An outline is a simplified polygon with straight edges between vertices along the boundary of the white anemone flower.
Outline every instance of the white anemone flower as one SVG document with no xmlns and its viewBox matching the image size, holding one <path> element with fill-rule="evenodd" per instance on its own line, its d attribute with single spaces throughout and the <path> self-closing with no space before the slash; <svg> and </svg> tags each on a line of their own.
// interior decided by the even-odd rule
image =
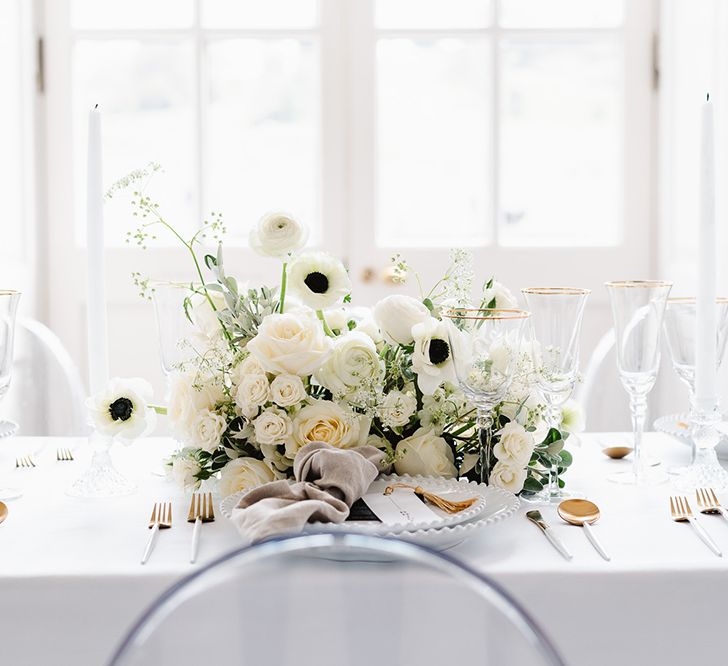
<svg viewBox="0 0 728 666">
<path fill-rule="evenodd" d="M 351 292 L 351 283 L 345 268 L 340 260 L 324 252 L 309 252 L 300 255 L 294 259 L 290 265 L 288 276 L 288 288 L 307 306 L 314 310 L 324 310 L 342 301 Z"/>
<path fill-rule="evenodd" d="M 418 388 L 426 395 L 432 395 L 441 384 L 446 381 L 453 383 L 457 382 L 450 345 L 449 334 L 450 328 L 447 321 L 440 321 L 431 316 L 429 319 L 412 327 L 412 333 L 414 340 L 414 347 L 412 357 L 412 365 L 417 377 Z"/>
<path fill-rule="evenodd" d="M 89 410 L 90 423 L 99 434 L 131 441 L 151 431 L 155 422 L 155 412 L 149 405 L 152 395 L 152 387 L 148 382 L 140 378 L 115 378 L 110 380 L 106 387 L 96 395 L 89 397 L 86 404 Z"/>
</svg>

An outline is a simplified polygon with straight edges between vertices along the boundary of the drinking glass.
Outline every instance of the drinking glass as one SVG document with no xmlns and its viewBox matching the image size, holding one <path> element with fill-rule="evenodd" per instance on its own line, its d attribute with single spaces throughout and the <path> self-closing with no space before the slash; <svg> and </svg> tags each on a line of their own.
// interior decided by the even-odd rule
<svg viewBox="0 0 728 666">
<path fill-rule="evenodd" d="M 11 380 L 16 315 L 21 293 L 13 290 L 0 290 L 0 402 L 7 393 Z M 17 429 L 17 425 L 10 421 L 1 420 L 0 425 L 0 437 L 7 437 L 13 435 Z M 12 488 L 0 487 L 0 500 L 13 499 L 21 496 L 21 492 Z"/>
<path fill-rule="evenodd" d="M 449 344 L 456 376 L 461 389 L 477 410 L 476 426 L 479 430 L 479 465 L 481 482 L 487 483 L 490 473 L 490 449 L 493 420 L 493 411 L 496 405 L 504 399 L 512 381 L 523 347 L 523 325 L 531 314 L 525 310 L 485 308 L 481 309 L 453 309 L 443 316 L 453 324 L 449 330 Z"/>
<path fill-rule="evenodd" d="M 188 339 L 193 331 L 192 325 L 185 313 L 184 300 L 193 294 L 189 284 L 170 282 L 155 282 L 153 286 L 152 299 L 154 305 L 158 334 L 160 359 L 163 372 L 167 377 L 178 368 L 179 364 L 191 357 L 191 351 L 184 348 L 184 341 Z"/>
<path fill-rule="evenodd" d="M 590 290 L 579 288 L 543 288 L 522 289 L 531 316 L 529 324 L 537 384 L 543 394 L 547 406 L 546 419 L 548 427 L 558 429 L 561 423 L 561 407 L 571 396 L 577 379 L 579 366 L 580 336 L 583 313 Z M 548 504 L 561 501 L 566 498 L 577 496 L 574 492 L 562 490 L 559 486 L 558 465 L 549 470 L 548 485 L 540 492 L 522 497 L 527 502 Z"/>
<path fill-rule="evenodd" d="M 668 472 L 684 476 L 676 482 L 681 489 L 688 490 L 697 487 L 707 486 L 722 490 L 728 489 L 728 475 L 718 463 L 714 449 L 719 440 L 718 433 L 703 430 L 700 426 L 704 419 L 695 399 L 695 371 L 697 310 L 695 298 L 670 298 L 667 303 L 664 324 L 666 338 L 674 369 L 679 377 L 688 388 L 690 404 L 690 427 L 692 450 L 691 463 L 687 466 L 671 468 Z M 728 298 L 718 298 L 716 302 L 716 373 L 723 360 L 728 338 Z M 701 461 L 697 460 L 699 449 Z"/>
<path fill-rule="evenodd" d="M 615 329 L 617 364 L 622 384 L 629 395 L 634 437 L 633 471 L 613 474 L 608 478 L 613 482 L 643 486 L 659 484 L 667 480 L 667 475 L 646 465 L 641 445 L 647 408 L 647 398 L 656 380 L 660 362 L 660 336 L 666 304 L 672 283 L 661 281 L 614 281 L 606 283 L 610 299 Z"/>
</svg>

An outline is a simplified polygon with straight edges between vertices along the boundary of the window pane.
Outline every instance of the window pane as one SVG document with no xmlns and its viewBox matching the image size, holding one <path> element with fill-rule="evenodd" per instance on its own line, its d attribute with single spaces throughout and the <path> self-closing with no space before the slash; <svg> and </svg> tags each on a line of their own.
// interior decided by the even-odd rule
<svg viewBox="0 0 728 666">
<path fill-rule="evenodd" d="M 500 22 L 504 27 L 528 28 L 583 27 L 607 27 L 619 25 L 623 19 L 623 0 L 501 0 L 499 12 Z"/>
<path fill-rule="evenodd" d="M 238 39 L 213 43 L 209 46 L 207 67 L 209 82 L 206 98 L 204 185 L 206 209 L 221 210 L 228 219 L 229 236 L 246 239 L 250 224 L 270 209 L 285 209 L 315 229 L 319 228 L 318 202 L 319 162 L 317 50 L 314 42 L 291 39 L 264 40 Z"/>
<path fill-rule="evenodd" d="M 150 195 L 160 203 L 160 210 L 181 229 L 188 231 L 196 228 L 193 159 L 194 134 L 193 105 L 193 83 L 194 59 L 191 45 L 152 45 L 130 40 L 101 41 L 78 41 L 74 51 L 74 169 L 77 236 L 82 242 L 85 231 L 86 156 L 88 112 L 97 102 L 101 111 L 104 181 L 105 187 L 134 169 L 146 166 L 151 161 L 160 162 L 166 173 L 156 175 Z M 105 206 L 105 217 L 108 243 L 120 245 L 124 242 L 126 231 L 132 229 L 131 209 L 125 197 L 117 197 Z M 167 241 L 166 234 L 159 234 L 161 243 Z"/>
<path fill-rule="evenodd" d="M 70 11 L 72 28 L 81 29 L 179 28 L 190 27 L 193 22 L 193 0 L 123 0 L 71 0 Z"/>
<path fill-rule="evenodd" d="M 201 9 L 203 26 L 211 28 L 307 28 L 315 26 L 317 19 L 317 0 L 247 0 L 232 2 L 228 0 L 202 0 Z"/>
<path fill-rule="evenodd" d="M 378 104 L 377 181 L 378 207 L 377 242 L 384 246 L 423 246 L 483 244 L 490 239 L 491 202 L 489 157 L 491 153 L 489 91 L 490 66 L 489 43 L 486 39 L 384 39 L 378 43 Z"/>
<path fill-rule="evenodd" d="M 445 2 L 441 0 L 377 0 L 375 9 L 376 17 L 376 25 L 381 28 L 423 29 L 434 28 L 477 28 L 489 25 L 491 21 L 492 9 L 490 0 L 449 0 Z"/>
<path fill-rule="evenodd" d="M 501 104 L 502 120 L 500 156 L 501 172 L 501 195 L 500 238 L 504 244 L 525 245 L 609 245 L 618 243 L 621 236 L 621 170 L 622 148 L 621 115 L 622 99 L 619 50 L 615 41 L 536 44 L 509 40 L 503 43 L 502 54 L 503 75 Z"/>
</svg>

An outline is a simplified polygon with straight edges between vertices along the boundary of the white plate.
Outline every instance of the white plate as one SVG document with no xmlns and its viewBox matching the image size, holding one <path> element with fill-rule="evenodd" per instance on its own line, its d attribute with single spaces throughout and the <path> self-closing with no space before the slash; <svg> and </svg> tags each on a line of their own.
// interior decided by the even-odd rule
<svg viewBox="0 0 728 666">
<path fill-rule="evenodd" d="M 519 499 L 511 493 L 496 487 L 473 483 L 467 485 L 476 487 L 486 502 L 481 513 L 467 521 L 454 525 L 436 528 L 423 529 L 407 532 L 387 532 L 383 536 L 396 537 L 438 550 L 443 550 L 453 547 L 484 528 L 506 519 L 515 514 L 520 505 Z M 239 493 L 224 499 L 221 503 L 220 508 L 223 515 L 230 517 L 233 508 L 243 493 Z M 345 531 L 359 531 L 356 527 L 359 523 L 346 523 L 340 526 L 336 525 L 325 525 L 329 529 L 333 527 Z M 303 533 L 308 533 L 313 526 L 307 525 Z"/>
<path fill-rule="evenodd" d="M 658 418 L 654 422 L 654 428 L 658 431 L 668 434 L 674 437 L 684 444 L 689 445 L 691 444 L 688 427 L 689 417 L 689 413 L 680 413 L 663 416 Z M 728 460 L 728 439 L 725 433 L 721 433 L 721 439 L 716 447 L 716 451 L 719 458 L 723 460 Z M 724 420 L 727 418 L 724 413 Z"/>
<path fill-rule="evenodd" d="M 430 504 L 428 506 L 436 516 L 433 520 L 395 524 L 385 524 L 375 521 L 349 521 L 339 524 L 317 522 L 308 524 L 305 529 L 306 533 L 324 532 L 357 532 L 376 535 L 385 535 L 407 531 L 412 532 L 455 525 L 477 517 L 485 508 L 486 501 L 483 493 L 487 486 L 463 479 L 446 479 L 438 477 L 429 477 L 391 474 L 379 477 L 372 483 L 367 492 L 383 492 L 386 486 L 392 483 L 402 483 L 414 486 L 420 486 L 427 491 L 453 501 L 460 501 L 474 497 L 478 499 L 472 506 L 455 514 L 448 513 Z M 230 519 L 234 507 L 251 490 L 243 490 L 222 500 L 219 510 Z"/>
</svg>

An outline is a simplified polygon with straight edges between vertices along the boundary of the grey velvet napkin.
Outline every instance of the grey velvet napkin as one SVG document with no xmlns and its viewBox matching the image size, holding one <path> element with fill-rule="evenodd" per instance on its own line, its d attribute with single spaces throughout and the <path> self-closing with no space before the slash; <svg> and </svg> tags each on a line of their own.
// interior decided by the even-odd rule
<svg viewBox="0 0 728 666">
<path fill-rule="evenodd" d="M 373 446 L 363 446 L 352 449 L 339 449 L 322 442 L 312 442 L 301 448 L 294 459 L 294 471 L 295 481 L 283 480 L 270 482 L 256 488 L 244 496 L 232 512 L 232 519 L 243 537 L 253 543 L 274 535 L 300 532 L 307 522 L 324 522 L 341 523 L 347 518 L 351 505 L 365 493 L 372 482 L 385 467 L 383 463 L 384 453 Z"/>
</svg>

